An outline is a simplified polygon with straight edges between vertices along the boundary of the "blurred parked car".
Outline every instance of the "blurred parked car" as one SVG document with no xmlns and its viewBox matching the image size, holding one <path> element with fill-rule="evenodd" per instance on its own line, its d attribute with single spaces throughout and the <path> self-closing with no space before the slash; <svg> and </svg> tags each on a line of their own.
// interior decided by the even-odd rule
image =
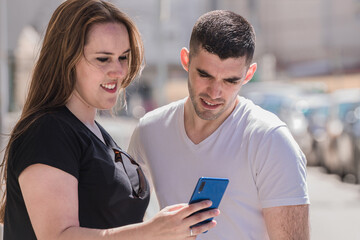
<svg viewBox="0 0 360 240">
<path fill-rule="evenodd" d="M 327 127 L 329 120 L 331 108 L 330 99 L 327 93 L 317 93 L 315 94 L 308 94 L 303 97 L 307 104 L 303 107 L 303 112 L 308 121 L 308 130 L 312 136 L 312 140 L 311 149 L 307 157 L 308 165 L 315 166 L 324 166 L 324 157 L 327 153 L 326 142 L 329 137 L 328 134 Z"/>
<path fill-rule="evenodd" d="M 329 172 L 339 174 L 339 176 L 350 182 L 358 182 L 360 178 L 360 174 L 359 157 L 356 156 L 359 150 L 357 146 L 357 141 L 359 141 L 358 123 L 360 118 L 359 114 L 360 100 L 360 89 L 342 89 L 334 92 L 330 95 L 332 107 L 331 106 L 330 120 L 328 124 L 328 138 L 326 142 L 326 146 L 324 161 L 325 166 Z"/>
<path fill-rule="evenodd" d="M 356 119 L 352 129 L 353 129 L 352 133 L 353 133 L 354 151 L 355 149 L 354 156 L 354 172 L 357 184 L 358 183 L 360 183 L 360 107 L 357 107 L 354 111 L 354 115 Z"/>
</svg>

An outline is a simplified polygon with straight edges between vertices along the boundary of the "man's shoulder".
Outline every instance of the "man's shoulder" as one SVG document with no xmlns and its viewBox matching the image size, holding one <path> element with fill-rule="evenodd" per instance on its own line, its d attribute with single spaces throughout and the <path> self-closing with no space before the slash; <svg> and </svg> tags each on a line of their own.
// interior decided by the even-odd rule
<svg viewBox="0 0 360 240">
<path fill-rule="evenodd" d="M 240 106 L 236 109 L 235 116 L 237 115 L 237 119 L 244 122 L 247 127 L 253 127 L 263 129 L 275 128 L 281 126 L 287 126 L 284 122 L 280 120 L 278 116 L 271 112 L 266 110 L 255 104 L 250 100 L 245 98 L 241 98 L 240 101 Z"/>
<path fill-rule="evenodd" d="M 162 106 L 147 113 L 140 119 L 139 125 L 142 126 L 150 125 L 156 123 L 162 123 L 163 121 L 167 121 L 172 118 L 174 117 L 175 113 L 176 113 L 182 109 L 183 109 L 184 105 L 186 99 L 180 99 L 182 100 L 175 101 L 163 106 Z"/>
</svg>

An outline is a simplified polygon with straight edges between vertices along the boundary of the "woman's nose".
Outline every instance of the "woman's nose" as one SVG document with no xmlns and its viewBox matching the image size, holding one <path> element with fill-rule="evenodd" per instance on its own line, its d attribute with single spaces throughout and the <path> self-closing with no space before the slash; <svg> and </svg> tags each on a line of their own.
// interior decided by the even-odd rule
<svg viewBox="0 0 360 240">
<path fill-rule="evenodd" d="M 127 65 L 120 62 L 115 62 L 117 63 L 113 63 L 108 70 L 107 74 L 109 78 L 123 78 L 127 73 Z"/>
</svg>

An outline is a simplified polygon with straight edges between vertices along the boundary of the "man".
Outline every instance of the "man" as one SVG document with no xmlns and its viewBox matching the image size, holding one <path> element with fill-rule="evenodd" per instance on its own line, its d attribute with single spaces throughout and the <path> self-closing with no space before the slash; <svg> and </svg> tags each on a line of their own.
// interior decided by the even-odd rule
<svg viewBox="0 0 360 240">
<path fill-rule="evenodd" d="M 274 115 L 260 108 L 238 94 L 242 86 L 251 80 L 257 68 L 256 62 L 251 64 L 255 47 L 255 34 L 252 26 L 242 17 L 229 11 L 214 11 L 201 16 L 196 23 L 192 32 L 189 52 L 185 47 L 181 51 L 181 64 L 188 73 L 188 81 L 189 97 L 160 108 L 145 115 L 134 132 L 129 148 L 130 153 L 142 164 L 151 179 L 161 207 L 189 200 L 197 179 L 202 176 L 229 178 L 230 182 L 220 205 L 221 214 L 215 218 L 218 226 L 204 234 L 199 234 L 197 239 L 217 239 L 221 240 L 248 239 L 262 240 L 267 239 L 309 239 L 308 206 L 309 202 L 306 183 L 306 159 L 291 135 L 286 125 Z"/>
</svg>

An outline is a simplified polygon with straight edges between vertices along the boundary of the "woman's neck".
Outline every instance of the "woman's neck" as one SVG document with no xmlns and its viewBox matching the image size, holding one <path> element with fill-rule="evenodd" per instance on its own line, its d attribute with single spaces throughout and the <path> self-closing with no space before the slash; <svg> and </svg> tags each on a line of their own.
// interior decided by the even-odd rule
<svg viewBox="0 0 360 240">
<path fill-rule="evenodd" d="M 86 125 L 89 126 L 94 126 L 95 124 L 95 118 L 97 110 L 97 109 L 91 106 L 85 102 L 82 98 L 78 96 L 78 95 L 74 90 L 74 92 L 67 103 L 66 102 L 66 107 L 82 122 Z"/>
<path fill-rule="evenodd" d="M 98 126 L 96 125 L 95 120 L 97 109 L 87 104 L 75 93 L 70 97 L 70 98 L 66 105 L 66 106 L 83 124 L 92 132 L 103 142 L 105 143 L 104 139 L 100 130 Z"/>
</svg>

